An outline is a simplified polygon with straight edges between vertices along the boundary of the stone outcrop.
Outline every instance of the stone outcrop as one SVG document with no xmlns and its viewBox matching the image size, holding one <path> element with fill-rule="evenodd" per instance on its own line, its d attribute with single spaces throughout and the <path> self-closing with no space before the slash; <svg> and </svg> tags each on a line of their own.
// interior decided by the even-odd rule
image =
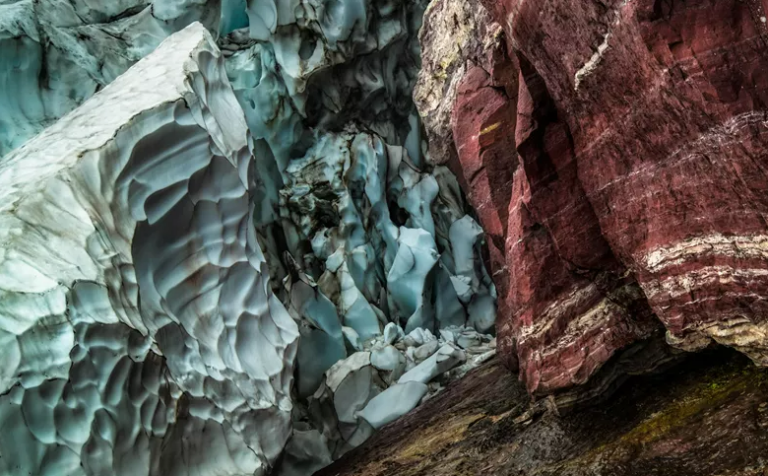
<svg viewBox="0 0 768 476">
<path fill-rule="evenodd" d="M 507 476 L 535 475 L 540 476 L 645 476 L 651 474 L 670 476 L 764 476 L 768 471 L 764 455 L 768 449 L 768 373 L 731 350 L 710 355 L 703 354 L 662 375 L 636 377 L 600 405 L 564 412 L 542 400 L 531 405 L 525 387 L 496 360 L 470 374 L 400 420 L 385 427 L 365 444 L 319 472 L 315 476 L 420 476 L 490 475 Z"/>
<path fill-rule="evenodd" d="M 487 10 L 474 1 L 458 2 L 446 0 L 437 0 L 430 3 L 424 14 L 424 23 L 419 33 L 419 40 L 422 46 L 421 71 L 414 89 L 414 101 L 418 107 L 428 135 L 430 159 L 432 163 L 443 164 L 456 160 L 456 152 L 454 147 L 450 120 L 458 91 L 464 77 L 475 62 L 492 67 L 493 54 L 499 54 L 498 43 L 503 38 L 501 28 L 494 22 Z"/>
<path fill-rule="evenodd" d="M 768 365 L 768 325 L 765 320 L 765 291 L 768 286 L 765 164 L 768 63 L 766 12 L 761 2 L 648 0 L 603 2 L 503 0 L 483 3 L 505 36 L 472 60 L 455 91 L 438 109 L 452 108 L 451 133 L 458 158 L 453 164 L 488 236 L 491 269 L 500 297 L 497 327 L 500 352 L 510 367 L 518 366 L 529 391 L 544 394 L 585 382 L 621 350 L 664 329 L 670 345 L 689 351 L 700 350 L 714 342 L 734 347 L 761 365 Z M 514 69 L 517 89 L 510 91 L 511 80 L 499 81 L 493 72 Z M 429 33 L 422 32 L 426 58 L 436 42 Z M 442 20 L 427 18 L 424 27 L 436 29 Z M 448 120 L 442 118 L 434 133 L 440 135 Z M 417 102 L 427 115 L 436 107 Z"/>
</svg>

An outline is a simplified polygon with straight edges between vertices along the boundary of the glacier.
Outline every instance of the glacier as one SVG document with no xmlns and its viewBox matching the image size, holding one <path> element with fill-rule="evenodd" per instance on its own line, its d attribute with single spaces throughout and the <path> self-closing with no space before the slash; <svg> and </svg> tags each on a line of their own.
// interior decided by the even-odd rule
<svg viewBox="0 0 768 476">
<path fill-rule="evenodd" d="M 0 371 L 0 417 L 4 431 L 0 438 L 0 468 L 4 474 L 263 474 L 308 475 L 363 442 L 377 429 L 406 412 L 494 353 L 495 290 L 485 268 L 483 234 L 448 168 L 431 164 L 411 95 L 419 65 L 418 31 L 426 2 L 289 0 L 113 0 L 0 0 L 0 163 L 0 351 L 6 364 Z"/>
<path fill-rule="evenodd" d="M 187 474 L 191 470 L 254 474 L 274 463 L 290 433 L 292 367 L 299 334 L 297 326 L 270 288 L 267 266 L 252 227 L 253 202 L 249 198 L 253 159 L 244 118 L 228 85 L 220 53 L 202 24 L 195 23 L 163 42 L 157 50 L 75 110 L 0 161 L 0 231 L 3 243 L 0 271 L 4 373 L 0 416 L 6 429 L 1 440 L 3 474 L 148 474 Z M 205 431 L 205 438 L 188 437 Z"/>
<path fill-rule="evenodd" d="M 154 50 L 164 38 L 195 21 L 201 22 L 212 31 L 218 32 L 221 12 L 220 3 L 195 0 L 121 0 L 107 1 L 85 0 L 2 0 L 0 4 L 0 118 L 0 156 L 4 155 L 47 127 L 122 74 L 133 64 Z"/>
</svg>

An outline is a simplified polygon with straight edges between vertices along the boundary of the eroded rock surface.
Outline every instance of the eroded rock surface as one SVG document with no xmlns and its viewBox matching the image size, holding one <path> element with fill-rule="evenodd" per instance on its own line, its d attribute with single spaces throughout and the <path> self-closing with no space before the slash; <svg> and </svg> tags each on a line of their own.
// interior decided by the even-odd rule
<svg viewBox="0 0 768 476">
<path fill-rule="evenodd" d="M 759 2 L 647 2 L 615 3 L 604 12 L 579 3 L 575 9 L 563 2 L 509 4 L 509 14 L 518 13 L 510 33 L 518 40 L 521 53 L 546 82 L 548 94 L 558 106 L 572 136 L 580 180 L 604 237 L 619 260 L 633 272 L 655 313 L 668 329 L 670 343 L 690 350 L 700 349 L 713 340 L 735 347 L 764 365 L 766 346 L 761 291 L 766 286 L 765 269 L 768 264 L 760 246 L 765 229 L 765 174 L 760 163 L 766 149 L 764 125 L 766 82 L 762 72 L 767 65 L 765 11 Z M 592 29 L 601 41 L 585 37 L 570 45 L 571 55 L 552 62 L 553 51 L 530 40 L 532 30 L 541 29 L 560 36 L 565 30 L 549 22 L 568 7 L 574 30 L 594 20 Z"/>
<path fill-rule="evenodd" d="M 425 115 L 452 107 L 451 133 L 458 160 L 453 166 L 488 235 L 491 269 L 500 295 L 498 333 L 500 354 L 510 367 L 517 368 L 531 393 L 547 394 L 585 382 L 620 351 L 664 328 L 669 344 L 684 350 L 701 350 L 714 342 L 734 347 L 765 366 L 768 343 L 763 309 L 768 265 L 763 248 L 765 225 L 765 104 L 768 31 L 761 2 L 618 1 L 594 3 L 563 0 L 483 2 L 505 37 L 485 46 L 484 62 L 473 58 L 454 95 L 445 95 L 439 106 L 417 102 Z M 430 10 L 422 37 L 425 58 L 441 50 L 445 8 Z M 428 126 L 444 138 L 447 121 L 444 116 Z M 496 71 L 516 70 L 516 81 L 499 81 Z M 425 68 L 421 81 L 436 72 Z M 475 32 L 475 44 L 485 37 Z"/>
<path fill-rule="evenodd" d="M 426 474 L 437 476 L 482 475 L 592 476 L 599 474 L 618 476 L 645 476 L 653 473 L 674 476 L 763 476 L 768 469 L 764 456 L 768 448 L 768 391 L 766 371 L 755 366 L 742 356 L 729 351 L 697 355 L 679 367 L 661 375 L 633 378 L 608 400 L 595 406 L 564 412 L 543 402 L 531 404 L 526 388 L 496 359 L 478 369 L 405 417 L 385 427 L 365 444 L 319 472 L 315 476 L 416 476 Z"/>
</svg>

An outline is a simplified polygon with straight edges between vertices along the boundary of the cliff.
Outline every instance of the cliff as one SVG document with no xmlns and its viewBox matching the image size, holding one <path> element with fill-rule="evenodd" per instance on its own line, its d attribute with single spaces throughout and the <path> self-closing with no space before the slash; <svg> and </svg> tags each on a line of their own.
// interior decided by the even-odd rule
<svg viewBox="0 0 768 476">
<path fill-rule="evenodd" d="M 718 344 L 735 348 L 762 366 L 768 364 L 764 293 L 768 283 L 766 172 L 766 105 L 768 60 L 766 14 L 760 2 L 722 1 L 610 1 L 606 2 L 501 0 L 484 2 L 490 16 L 473 29 L 456 67 L 445 69 L 437 60 L 458 35 L 450 34 L 451 1 L 436 1 L 427 13 L 421 35 L 425 65 L 414 96 L 428 127 L 452 142 L 434 154 L 437 161 L 446 161 L 459 177 L 489 239 L 489 261 L 499 294 L 498 338 L 501 356 L 510 368 L 518 370 L 530 393 L 545 395 L 585 383 L 611 359 L 632 344 L 664 332 L 669 346 L 693 352 Z M 444 94 L 429 92 L 437 86 Z"/>
</svg>

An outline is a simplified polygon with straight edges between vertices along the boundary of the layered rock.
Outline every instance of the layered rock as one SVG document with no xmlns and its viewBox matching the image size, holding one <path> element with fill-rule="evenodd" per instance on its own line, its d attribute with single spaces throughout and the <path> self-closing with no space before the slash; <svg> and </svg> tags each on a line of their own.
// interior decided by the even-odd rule
<svg viewBox="0 0 768 476">
<path fill-rule="evenodd" d="M 291 390 L 298 333 L 296 324 L 271 289 L 267 267 L 252 226 L 253 157 L 244 118 L 228 82 L 219 51 L 205 28 L 197 22 L 163 42 L 158 49 L 81 106 L 0 162 L 0 218 L 2 238 L 0 273 L 2 329 L 2 426 L 7 429 L 0 441 L 4 474 L 207 474 L 261 474 L 274 463 L 290 434 Z"/>
<path fill-rule="evenodd" d="M 498 327 L 500 350 L 511 367 L 518 358 L 522 377 L 531 392 L 547 393 L 585 382 L 621 349 L 652 334 L 661 321 L 670 344 L 686 350 L 700 350 L 715 341 L 739 349 L 761 365 L 767 364 L 763 297 L 768 263 L 763 252 L 766 183 L 760 157 L 765 151 L 766 29 L 764 6 L 758 2 L 613 1 L 606 4 L 560 0 L 537 1 L 507 0 L 484 5 L 507 36 L 485 50 L 492 63 L 475 60 L 452 96 L 446 94 L 441 110 L 453 107 L 452 136 L 458 155 L 457 174 L 471 178 L 463 183 L 489 237 L 493 274 L 503 299 Z M 519 71 L 518 89 L 512 93 L 495 80 L 494 72 L 505 68 Z M 422 34 L 426 57 L 441 48 L 429 34 Z M 425 27 L 447 21 L 434 9 L 436 18 L 426 18 Z M 434 134 L 442 134 L 447 120 L 441 118 Z M 417 103 L 428 116 L 436 107 Z M 483 205 L 494 203 L 493 210 L 484 212 Z M 492 246 L 501 236 L 506 246 Z M 506 47 L 503 57 L 492 52 Z M 434 76 L 434 67 L 421 73 Z"/>
<path fill-rule="evenodd" d="M 315 475 L 320 476 L 416 476 L 420 475 L 449 476 L 468 474 L 568 476 L 592 476 L 599 474 L 634 476 L 653 474 L 688 476 L 732 475 L 737 476 L 763 476 L 768 469 L 764 456 L 768 446 L 765 430 L 768 426 L 768 373 L 731 351 L 712 355 L 697 355 L 686 364 L 666 374 L 636 378 L 599 405 L 567 412 L 545 405 L 546 399 L 532 405 L 525 389 L 509 371 L 495 361 L 472 373 L 402 419 L 385 427 L 365 444 Z"/>
</svg>

